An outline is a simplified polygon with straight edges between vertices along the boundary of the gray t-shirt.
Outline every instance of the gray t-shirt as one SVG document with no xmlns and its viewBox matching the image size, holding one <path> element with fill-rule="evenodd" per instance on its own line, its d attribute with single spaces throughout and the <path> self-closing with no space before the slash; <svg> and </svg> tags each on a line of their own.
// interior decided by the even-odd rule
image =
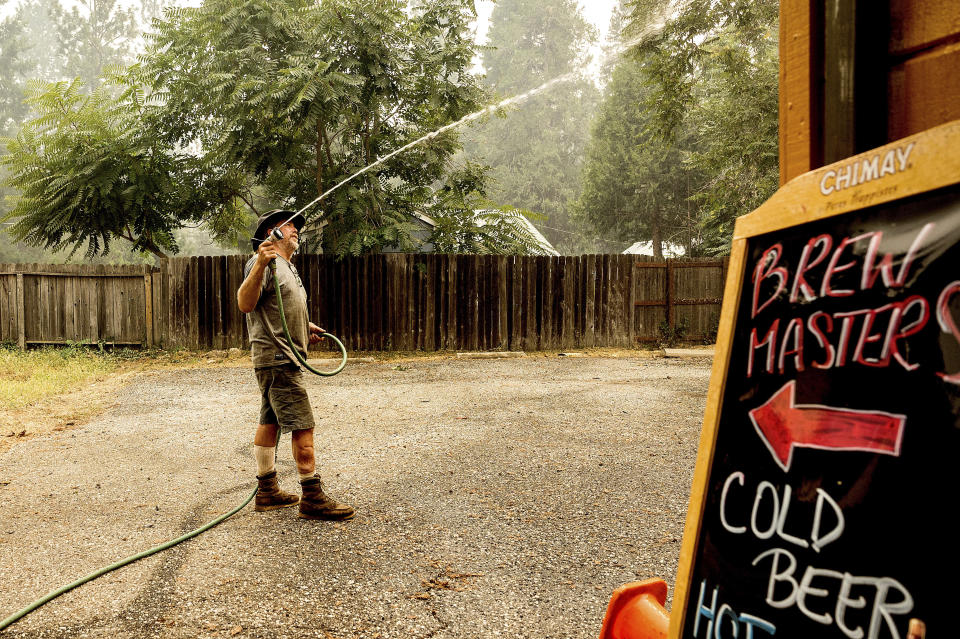
<svg viewBox="0 0 960 639">
<path fill-rule="evenodd" d="M 274 282 L 271 269 L 267 268 L 264 272 L 259 300 L 253 311 L 247 314 L 246 318 L 251 347 L 251 357 L 255 368 L 283 365 L 291 362 L 298 363 L 285 338 L 276 297 Z M 277 275 L 280 285 L 286 322 L 295 347 L 306 360 L 309 336 L 309 327 L 306 292 L 294 266 L 281 257 L 276 257 Z M 245 280 L 257 259 L 255 255 L 244 265 L 243 274 Z"/>
</svg>

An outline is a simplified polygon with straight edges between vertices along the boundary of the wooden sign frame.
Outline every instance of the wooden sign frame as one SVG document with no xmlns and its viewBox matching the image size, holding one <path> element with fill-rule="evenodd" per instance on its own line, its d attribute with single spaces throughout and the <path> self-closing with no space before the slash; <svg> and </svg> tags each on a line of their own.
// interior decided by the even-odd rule
<svg viewBox="0 0 960 639">
<path fill-rule="evenodd" d="M 748 253 L 748 241 L 757 236 L 896 201 L 960 183 L 960 119 L 891 143 L 799 176 L 784 186 L 759 208 L 737 220 L 725 288 L 715 355 L 679 561 L 671 618 L 669 639 L 680 639 L 690 598 L 695 595 L 693 580 L 699 539 L 703 531 L 705 508 L 733 345 L 744 282 Z M 854 166 L 862 167 L 865 163 L 870 166 L 866 181 L 851 176 Z"/>
</svg>

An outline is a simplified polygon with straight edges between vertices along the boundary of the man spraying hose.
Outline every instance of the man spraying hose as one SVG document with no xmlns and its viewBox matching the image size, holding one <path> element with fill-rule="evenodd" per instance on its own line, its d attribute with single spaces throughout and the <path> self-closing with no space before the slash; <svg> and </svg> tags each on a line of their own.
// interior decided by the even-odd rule
<svg viewBox="0 0 960 639">
<path fill-rule="evenodd" d="M 246 316 L 251 345 L 251 355 L 262 399 L 259 423 L 254 440 L 258 485 L 254 510 L 263 511 L 299 505 L 299 516 L 309 519 L 344 520 L 354 516 L 354 508 L 327 497 L 315 468 L 314 443 L 314 418 L 303 380 L 303 373 L 284 335 L 270 262 L 274 260 L 282 297 L 283 310 L 293 345 L 305 359 L 308 343 L 317 343 L 323 330 L 308 320 L 306 291 L 290 259 L 298 247 L 299 232 L 306 220 L 300 215 L 291 217 L 292 211 L 275 210 L 264 214 L 258 220 L 255 238 L 266 238 L 277 227 L 281 231 L 282 239 L 254 240 L 255 255 L 244 265 L 244 279 L 237 293 L 238 307 Z M 302 499 L 279 488 L 275 466 L 276 445 L 279 432 L 292 432 L 292 447 L 302 490 Z"/>
</svg>

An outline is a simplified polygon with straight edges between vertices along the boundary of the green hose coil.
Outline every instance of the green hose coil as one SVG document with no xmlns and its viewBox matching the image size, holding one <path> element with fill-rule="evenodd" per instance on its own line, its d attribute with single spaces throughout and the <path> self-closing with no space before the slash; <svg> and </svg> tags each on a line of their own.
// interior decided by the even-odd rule
<svg viewBox="0 0 960 639">
<path fill-rule="evenodd" d="M 308 364 L 306 360 L 295 347 L 286 322 L 280 286 L 277 274 L 276 265 L 276 261 L 274 260 L 269 263 L 272 272 L 281 322 L 287 342 L 291 350 L 299 362 L 312 373 L 322 376 L 332 376 L 337 374 L 343 370 L 346 365 L 348 357 L 346 349 L 342 342 L 335 336 L 325 332 L 321 334 L 322 337 L 331 339 L 338 347 L 341 353 L 341 362 L 336 368 L 330 371 L 321 371 L 314 368 Z"/>
</svg>

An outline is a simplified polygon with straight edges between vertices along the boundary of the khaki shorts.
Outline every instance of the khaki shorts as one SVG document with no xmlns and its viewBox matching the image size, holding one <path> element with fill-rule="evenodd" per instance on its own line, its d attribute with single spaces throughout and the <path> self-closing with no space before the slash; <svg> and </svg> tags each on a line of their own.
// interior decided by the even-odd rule
<svg viewBox="0 0 960 639">
<path fill-rule="evenodd" d="M 279 424 L 282 434 L 297 430 L 315 428 L 314 417 L 305 386 L 304 387 L 302 370 L 295 364 L 285 364 L 285 365 L 255 369 L 255 374 L 261 391 L 262 399 L 259 424 Z"/>
</svg>

